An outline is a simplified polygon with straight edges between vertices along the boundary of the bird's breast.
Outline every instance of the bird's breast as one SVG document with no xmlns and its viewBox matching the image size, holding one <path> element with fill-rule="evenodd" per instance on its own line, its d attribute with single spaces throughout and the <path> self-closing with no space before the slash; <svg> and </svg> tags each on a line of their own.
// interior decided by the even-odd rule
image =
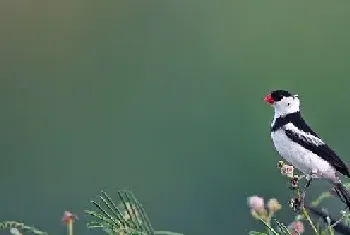
<svg viewBox="0 0 350 235">
<path fill-rule="evenodd" d="M 276 130 L 278 131 L 271 132 L 271 137 L 273 141 L 274 145 L 276 149 L 282 157 L 294 166 L 304 173 L 307 174 L 311 172 L 313 167 L 312 161 L 312 157 L 310 155 L 310 151 L 302 147 L 297 143 L 293 142 L 292 140 L 288 138 L 284 131 L 285 130 Z"/>
</svg>

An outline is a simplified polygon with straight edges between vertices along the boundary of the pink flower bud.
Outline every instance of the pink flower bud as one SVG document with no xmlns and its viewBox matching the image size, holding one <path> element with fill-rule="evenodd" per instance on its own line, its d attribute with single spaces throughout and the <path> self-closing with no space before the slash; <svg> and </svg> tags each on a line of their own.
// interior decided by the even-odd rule
<svg viewBox="0 0 350 235">
<path fill-rule="evenodd" d="M 261 197 L 256 196 L 252 196 L 248 198 L 248 205 L 250 208 L 251 209 L 255 211 L 263 211 L 264 209 L 264 199 Z"/>
<path fill-rule="evenodd" d="M 303 233 L 304 233 L 304 226 L 302 222 L 300 221 L 295 221 L 291 223 L 288 227 L 292 235 L 297 235 Z"/>
<path fill-rule="evenodd" d="M 77 215 L 73 214 L 69 211 L 65 211 L 62 220 L 65 224 L 69 224 L 70 222 L 74 222 L 73 221 L 78 219 Z"/>
</svg>

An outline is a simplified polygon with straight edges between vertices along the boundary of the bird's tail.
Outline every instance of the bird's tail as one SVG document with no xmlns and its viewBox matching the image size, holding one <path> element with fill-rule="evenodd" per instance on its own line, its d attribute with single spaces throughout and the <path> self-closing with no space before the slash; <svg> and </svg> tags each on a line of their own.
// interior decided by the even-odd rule
<svg viewBox="0 0 350 235">
<path fill-rule="evenodd" d="M 349 209 L 350 209 L 350 194 L 344 185 L 340 183 L 336 183 L 335 186 L 335 190 L 338 195 L 342 201 L 346 204 Z"/>
</svg>

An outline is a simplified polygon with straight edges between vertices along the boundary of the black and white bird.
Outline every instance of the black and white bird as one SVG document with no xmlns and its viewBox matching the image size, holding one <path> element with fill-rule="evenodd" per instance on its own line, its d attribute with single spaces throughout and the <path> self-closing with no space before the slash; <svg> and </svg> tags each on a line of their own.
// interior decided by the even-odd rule
<svg viewBox="0 0 350 235">
<path fill-rule="evenodd" d="M 275 90 L 265 96 L 264 101 L 272 105 L 274 109 L 274 116 L 271 125 L 271 137 L 275 147 L 279 154 L 287 161 L 304 174 L 308 181 L 307 188 L 310 184 L 312 178 L 321 178 L 329 180 L 335 186 L 335 190 L 345 203 L 350 207 L 350 196 L 347 190 L 341 183 L 339 176 L 340 173 L 350 178 L 350 173 L 349 169 L 336 153 L 315 133 L 305 121 L 300 112 L 300 100 L 298 95 L 294 95 L 285 90 Z"/>
</svg>

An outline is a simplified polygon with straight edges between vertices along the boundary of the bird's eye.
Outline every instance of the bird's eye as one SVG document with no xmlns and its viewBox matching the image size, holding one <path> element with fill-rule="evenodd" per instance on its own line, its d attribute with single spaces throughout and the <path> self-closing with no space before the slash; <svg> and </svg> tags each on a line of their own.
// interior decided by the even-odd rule
<svg viewBox="0 0 350 235">
<path fill-rule="evenodd" d="M 290 106 L 291 103 L 287 103 L 287 106 Z"/>
</svg>

